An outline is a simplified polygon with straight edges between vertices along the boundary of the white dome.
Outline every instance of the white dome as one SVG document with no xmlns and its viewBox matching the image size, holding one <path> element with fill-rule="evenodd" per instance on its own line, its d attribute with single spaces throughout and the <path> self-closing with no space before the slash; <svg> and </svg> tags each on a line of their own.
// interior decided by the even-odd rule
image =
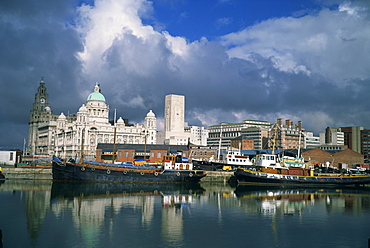
<svg viewBox="0 0 370 248">
<path fill-rule="evenodd" d="M 146 117 L 155 117 L 155 115 L 152 111 L 151 109 L 147 114 Z"/>
<path fill-rule="evenodd" d="M 121 116 L 117 121 L 118 124 L 124 124 L 124 122 Z"/>
<path fill-rule="evenodd" d="M 78 112 L 88 112 L 87 108 L 86 107 L 84 103 L 81 107 L 80 107 Z"/>
<path fill-rule="evenodd" d="M 66 118 L 66 117 L 63 112 L 59 115 L 58 119 L 61 120 L 65 120 Z"/>
</svg>

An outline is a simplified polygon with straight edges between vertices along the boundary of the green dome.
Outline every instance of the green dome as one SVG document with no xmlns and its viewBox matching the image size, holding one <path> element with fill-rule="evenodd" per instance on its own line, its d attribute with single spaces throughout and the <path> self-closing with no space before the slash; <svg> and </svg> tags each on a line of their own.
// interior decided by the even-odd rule
<svg viewBox="0 0 370 248">
<path fill-rule="evenodd" d="M 101 101 L 105 102 L 105 97 L 99 92 L 93 92 L 88 96 L 87 101 L 95 100 L 96 101 Z"/>
<path fill-rule="evenodd" d="M 100 88 L 98 83 L 97 82 L 94 88 L 94 92 L 93 92 L 88 96 L 87 101 L 101 101 L 105 102 L 105 98 L 100 92 Z"/>
</svg>

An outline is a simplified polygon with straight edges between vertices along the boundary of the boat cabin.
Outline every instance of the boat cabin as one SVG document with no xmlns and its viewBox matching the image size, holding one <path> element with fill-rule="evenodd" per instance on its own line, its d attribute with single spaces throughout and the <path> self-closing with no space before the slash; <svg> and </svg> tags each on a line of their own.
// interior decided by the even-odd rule
<svg viewBox="0 0 370 248">
<path fill-rule="evenodd" d="M 164 157 L 164 169 L 167 170 L 193 170 L 193 164 L 189 162 L 188 158 L 184 158 L 180 155 L 168 155 Z"/>
<path fill-rule="evenodd" d="M 223 155 L 223 162 L 228 165 L 243 166 L 248 165 L 252 165 L 254 164 L 250 161 L 249 157 L 241 154 L 240 151 L 233 151 L 231 150 L 226 153 L 228 154 Z"/>
<path fill-rule="evenodd" d="M 280 167 L 280 165 L 277 161 L 277 155 L 273 154 L 259 154 L 258 156 L 257 154 L 255 165 L 261 167 Z"/>
</svg>

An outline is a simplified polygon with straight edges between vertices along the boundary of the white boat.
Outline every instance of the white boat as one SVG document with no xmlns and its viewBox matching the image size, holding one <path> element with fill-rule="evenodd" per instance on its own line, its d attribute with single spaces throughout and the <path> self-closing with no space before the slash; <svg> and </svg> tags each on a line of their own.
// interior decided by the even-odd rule
<svg viewBox="0 0 370 248">
<path fill-rule="evenodd" d="M 219 160 L 214 161 L 214 159 L 212 158 L 208 160 L 194 160 L 192 161 L 194 165 L 195 166 L 200 169 L 209 170 L 225 170 L 225 168 L 227 168 L 231 170 L 235 170 L 235 169 L 240 167 L 245 168 L 249 168 L 253 166 L 253 162 L 249 159 L 249 156 L 244 155 L 238 150 L 233 149 L 229 149 L 226 154 L 221 155 Z"/>
</svg>

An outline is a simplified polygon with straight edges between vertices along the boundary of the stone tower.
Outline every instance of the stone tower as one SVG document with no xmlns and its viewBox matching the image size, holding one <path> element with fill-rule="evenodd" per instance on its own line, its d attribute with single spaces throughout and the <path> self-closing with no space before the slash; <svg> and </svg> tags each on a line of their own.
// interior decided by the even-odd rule
<svg viewBox="0 0 370 248">
<path fill-rule="evenodd" d="M 189 133 L 185 133 L 184 127 L 185 125 L 185 96 L 181 95 L 176 95 L 172 94 L 170 95 L 166 95 L 165 100 L 164 126 L 164 143 L 170 145 L 187 145 L 190 135 Z"/>
<path fill-rule="evenodd" d="M 184 131 L 184 119 L 185 101 L 185 97 L 181 95 L 176 95 L 172 94 L 170 95 L 166 95 L 165 100 L 165 112 L 164 117 L 165 121 L 164 124 L 164 128 L 165 132 L 174 133 L 183 133 Z"/>
<path fill-rule="evenodd" d="M 42 79 L 38 88 L 33 105 L 33 109 L 30 112 L 29 130 L 28 139 L 28 150 L 29 154 L 34 155 L 35 153 L 35 147 L 37 140 L 38 135 L 37 133 L 39 124 L 45 122 L 49 122 L 52 115 L 52 111 L 49 105 L 49 100 L 44 81 Z"/>
</svg>

